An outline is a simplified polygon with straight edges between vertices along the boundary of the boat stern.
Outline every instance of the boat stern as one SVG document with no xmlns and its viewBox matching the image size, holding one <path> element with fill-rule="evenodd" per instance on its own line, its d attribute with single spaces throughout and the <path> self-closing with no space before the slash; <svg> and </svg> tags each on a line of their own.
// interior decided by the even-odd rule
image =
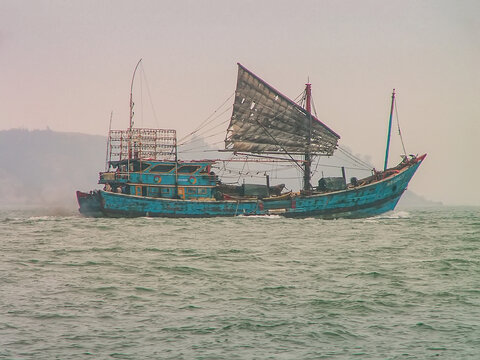
<svg viewBox="0 0 480 360">
<path fill-rule="evenodd" d="M 79 206 L 79 212 L 83 215 L 89 217 L 99 217 L 103 216 L 101 204 L 101 198 L 98 191 L 91 191 L 87 193 L 79 191 L 76 191 L 76 195 Z"/>
</svg>

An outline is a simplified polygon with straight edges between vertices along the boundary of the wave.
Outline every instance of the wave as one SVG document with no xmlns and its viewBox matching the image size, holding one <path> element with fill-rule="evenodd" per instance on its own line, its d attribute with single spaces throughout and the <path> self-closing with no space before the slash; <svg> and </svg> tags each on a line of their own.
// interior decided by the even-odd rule
<svg viewBox="0 0 480 360">
<path fill-rule="evenodd" d="M 238 218 L 239 218 L 246 219 L 244 218 L 253 219 L 286 219 L 282 216 L 278 215 L 239 215 Z"/>
</svg>

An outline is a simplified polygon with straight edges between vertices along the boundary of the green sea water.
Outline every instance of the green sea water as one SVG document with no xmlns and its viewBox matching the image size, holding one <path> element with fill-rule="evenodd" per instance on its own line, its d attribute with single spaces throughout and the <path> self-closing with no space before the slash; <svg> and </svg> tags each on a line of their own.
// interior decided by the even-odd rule
<svg viewBox="0 0 480 360">
<path fill-rule="evenodd" d="M 0 210 L 0 359 L 480 359 L 480 208 L 439 207 L 394 212 L 378 217 L 360 220 L 285 219 L 280 217 L 250 217 L 199 219 L 91 219 L 72 214 L 46 216 L 39 210 Z"/>
</svg>

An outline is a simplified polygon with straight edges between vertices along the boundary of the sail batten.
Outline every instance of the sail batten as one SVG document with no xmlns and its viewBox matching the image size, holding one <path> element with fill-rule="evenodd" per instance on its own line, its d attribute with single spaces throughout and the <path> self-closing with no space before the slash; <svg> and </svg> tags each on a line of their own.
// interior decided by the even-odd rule
<svg viewBox="0 0 480 360">
<path fill-rule="evenodd" d="M 337 146 L 340 136 L 300 106 L 282 94 L 238 63 L 239 67 L 233 112 L 227 132 L 225 143 L 226 150 L 257 153 L 266 152 L 281 153 L 279 152 L 300 153 L 310 152 L 314 154 L 327 155 L 332 155 Z"/>
</svg>

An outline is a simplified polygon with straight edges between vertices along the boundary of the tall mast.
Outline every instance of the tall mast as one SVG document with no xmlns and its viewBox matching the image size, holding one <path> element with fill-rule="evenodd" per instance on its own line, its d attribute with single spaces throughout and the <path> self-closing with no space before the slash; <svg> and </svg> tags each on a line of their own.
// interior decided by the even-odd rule
<svg viewBox="0 0 480 360">
<path fill-rule="evenodd" d="M 306 109 L 308 113 L 309 125 L 308 123 L 309 129 L 309 135 L 307 141 L 307 147 L 306 151 L 304 155 L 304 178 L 303 191 L 310 191 L 311 187 L 310 181 L 311 171 L 311 158 L 310 149 L 311 137 L 312 127 L 311 104 L 311 84 L 307 82 L 306 87 Z"/>
<path fill-rule="evenodd" d="M 133 118 L 134 114 L 133 109 L 134 105 L 133 98 L 133 87 L 135 75 L 138 67 L 142 59 L 140 59 L 137 63 L 135 68 L 133 74 L 131 82 L 130 101 L 130 107 L 129 126 L 129 130 L 128 153 L 128 160 L 132 159 L 132 146 L 131 142 L 133 123 Z"/>
<path fill-rule="evenodd" d="M 129 125 L 129 129 L 132 130 L 133 126 L 133 116 L 134 114 L 133 109 L 134 105 L 133 100 L 133 87 L 136 71 L 142 59 L 140 59 L 136 65 L 135 69 L 134 70 L 131 82 L 130 102 L 130 112 Z"/>
<path fill-rule="evenodd" d="M 394 108 L 395 94 L 395 89 L 393 89 L 392 95 L 391 108 L 389 120 L 388 130 L 387 141 L 384 166 L 384 172 L 387 168 L 387 167 L 389 152 L 390 142 L 391 134 L 392 120 Z"/>
<path fill-rule="evenodd" d="M 106 159 L 105 166 L 105 170 L 106 172 L 109 168 L 109 155 L 111 161 L 111 151 L 110 147 L 111 143 L 111 128 L 113 115 L 113 111 L 111 111 L 110 118 L 108 135 L 107 142 Z"/>
<path fill-rule="evenodd" d="M 175 136 L 175 194 L 177 198 L 179 198 L 179 194 L 178 179 L 178 151 L 177 140 Z"/>
</svg>

